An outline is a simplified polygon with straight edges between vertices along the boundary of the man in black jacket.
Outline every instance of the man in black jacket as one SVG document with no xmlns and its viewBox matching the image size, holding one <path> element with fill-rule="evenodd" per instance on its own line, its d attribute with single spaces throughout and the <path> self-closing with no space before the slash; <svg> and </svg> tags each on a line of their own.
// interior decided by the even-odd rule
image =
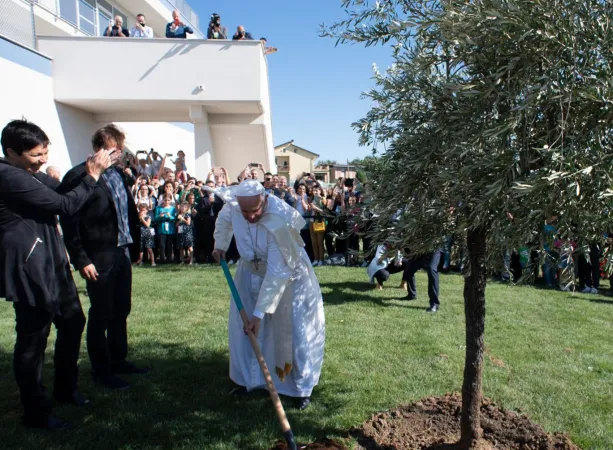
<svg viewBox="0 0 613 450">
<path fill-rule="evenodd" d="M 87 347 L 92 367 L 93 380 L 105 387 L 113 389 L 126 389 L 130 384 L 115 375 L 120 374 L 142 374 L 148 372 L 126 361 L 128 352 L 127 331 L 127 318 L 131 309 L 131 288 L 132 282 L 131 261 L 137 261 L 140 248 L 140 228 L 138 214 L 123 172 L 115 165 L 104 172 L 94 192 L 78 214 L 61 216 L 61 221 L 66 246 L 72 263 L 87 283 L 87 289 L 91 304 L 87 326 Z M 92 138 L 94 152 L 106 149 L 112 152 L 122 152 L 125 139 L 124 133 L 114 125 L 110 124 L 97 131 Z M 70 170 L 63 179 L 63 187 L 68 190 L 84 176 L 84 164 Z"/>
<path fill-rule="evenodd" d="M 40 168 L 47 162 L 49 140 L 44 131 L 34 124 L 23 120 L 16 120 L 9 123 L 2 132 L 0 141 L 5 158 L 0 160 L 0 296 L 14 304 L 17 336 L 14 354 L 14 370 L 24 411 L 23 422 L 26 427 L 49 429 L 65 428 L 68 424 L 52 415 L 42 378 L 45 351 L 52 323 L 56 327 L 54 397 L 59 402 L 84 406 L 89 403 L 77 390 L 78 369 L 77 364 L 85 319 L 60 236 L 57 229 L 57 214 L 75 214 L 93 193 L 98 180 L 111 163 L 108 152 L 100 152 L 86 162 L 83 176 L 65 196 L 57 193 L 58 181 L 40 172 Z"/>
<path fill-rule="evenodd" d="M 214 249 L 214 241 L 213 236 L 215 229 L 215 223 L 220 212 L 224 205 L 223 200 L 212 192 L 215 188 L 215 182 L 211 180 L 207 180 L 206 185 L 209 191 L 203 189 L 203 194 L 198 206 L 199 240 L 199 245 L 203 255 L 204 263 L 214 263 L 212 253 Z"/>
</svg>

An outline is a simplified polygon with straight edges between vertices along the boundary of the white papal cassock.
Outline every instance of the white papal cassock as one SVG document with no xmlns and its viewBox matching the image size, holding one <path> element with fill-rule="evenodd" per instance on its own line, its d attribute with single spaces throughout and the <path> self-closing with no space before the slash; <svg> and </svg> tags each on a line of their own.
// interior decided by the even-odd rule
<svg viewBox="0 0 613 450">
<path fill-rule="evenodd" d="M 271 314 L 266 314 L 261 323 L 258 339 L 278 392 L 291 397 L 309 397 L 313 389 L 318 383 L 324 356 L 325 322 L 322 297 L 319 284 L 311 265 L 299 233 L 304 224 L 304 220 L 297 211 L 275 196 L 269 196 L 265 212 L 256 224 L 249 223 L 242 215 L 236 201 L 226 203 L 218 217 L 215 230 L 215 249 L 228 250 L 233 233 L 241 256 L 235 277 L 235 282 L 248 317 L 252 317 L 257 304 L 259 312 L 272 312 L 272 308 L 265 306 L 275 302 L 279 307 Z M 236 383 L 249 389 L 264 388 L 266 384 L 249 341 L 243 330 L 243 324 L 237 308 L 231 298 L 229 318 L 230 378 Z M 279 366 L 279 352 L 284 343 L 288 344 L 292 362 L 291 371 L 282 382 L 273 368 Z M 288 321 L 292 323 L 286 342 L 279 342 L 278 322 L 282 308 L 285 312 Z M 256 264 L 255 259 L 263 260 Z"/>
</svg>

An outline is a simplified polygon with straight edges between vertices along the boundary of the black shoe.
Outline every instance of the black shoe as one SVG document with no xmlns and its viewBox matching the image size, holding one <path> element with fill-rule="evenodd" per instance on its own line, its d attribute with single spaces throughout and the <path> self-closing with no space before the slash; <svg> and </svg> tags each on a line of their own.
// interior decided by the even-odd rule
<svg viewBox="0 0 613 450">
<path fill-rule="evenodd" d="M 84 407 L 92 403 L 91 401 L 83 396 L 81 393 L 75 390 L 73 393 L 66 395 L 61 395 L 55 394 L 54 399 L 59 403 L 65 404 L 69 404 L 80 407 Z"/>
<path fill-rule="evenodd" d="M 229 394 L 231 395 L 238 396 L 240 397 L 249 395 L 250 392 L 243 386 L 237 386 L 230 390 Z"/>
<path fill-rule="evenodd" d="M 26 428 L 36 429 L 51 430 L 63 430 L 71 428 L 71 425 L 67 422 L 56 417 L 52 415 L 41 417 L 23 416 L 23 423 Z"/>
<path fill-rule="evenodd" d="M 415 296 L 413 296 L 409 294 L 408 296 L 403 298 L 403 300 L 407 301 L 411 301 L 416 300 L 417 297 Z"/>
<path fill-rule="evenodd" d="M 92 378 L 93 378 L 93 382 L 98 384 L 108 389 L 117 390 L 125 390 L 130 388 L 130 384 L 122 379 L 114 375 L 112 375 L 101 377 L 94 374 Z"/>
<path fill-rule="evenodd" d="M 299 397 L 297 400 L 297 406 L 299 410 L 304 410 L 311 404 L 311 400 L 310 397 Z"/>
<path fill-rule="evenodd" d="M 113 374 L 136 375 L 144 375 L 148 374 L 151 370 L 136 367 L 135 365 L 126 361 L 120 362 L 122 363 L 115 364 L 111 366 L 111 370 Z"/>
<path fill-rule="evenodd" d="M 436 313 L 438 311 L 439 307 L 438 305 L 431 305 L 426 311 L 426 312 L 431 313 Z"/>
</svg>

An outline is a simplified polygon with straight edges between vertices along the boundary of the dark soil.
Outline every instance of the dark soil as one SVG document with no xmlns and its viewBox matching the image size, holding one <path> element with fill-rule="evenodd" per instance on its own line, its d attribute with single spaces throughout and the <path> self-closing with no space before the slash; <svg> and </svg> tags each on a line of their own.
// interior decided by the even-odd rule
<svg viewBox="0 0 613 450">
<path fill-rule="evenodd" d="M 351 430 L 349 434 L 358 441 L 356 450 L 456 450 L 460 434 L 461 396 L 458 392 L 438 397 L 425 398 L 413 404 L 388 412 L 377 414 L 363 424 L 361 428 Z M 549 434 L 540 426 L 532 422 L 523 414 L 503 409 L 490 400 L 484 399 L 481 409 L 481 425 L 483 432 L 483 438 L 478 450 L 582 450 L 565 435 L 557 433 Z M 346 450 L 345 446 L 335 441 L 323 439 L 311 444 L 298 446 L 299 449 L 312 450 Z M 271 450 L 287 450 L 286 443 L 279 443 Z"/>
<path fill-rule="evenodd" d="M 393 411 L 377 414 L 363 424 L 360 429 L 353 430 L 350 434 L 358 440 L 357 450 L 453 450 L 460 434 L 461 396 L 457 392 L 440 397 L 427 398 L 410 405 L 401 407 Z M 550 434 L 520 413 L 504 410 L 491 401 L 484 399 L 481 409 L 481 424 L 483 435 L 482 450 L 581 450 L 563 434 Z"/>
</svg>

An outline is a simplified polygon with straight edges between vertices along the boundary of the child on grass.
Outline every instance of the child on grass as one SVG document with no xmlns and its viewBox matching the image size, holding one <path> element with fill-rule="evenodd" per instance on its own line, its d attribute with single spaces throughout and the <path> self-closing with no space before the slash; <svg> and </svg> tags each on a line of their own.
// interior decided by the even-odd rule
<svg viewBox="0 0 613 450">
<path fill-rule="evenodd" d="M 138 207 L 139 217 L 141 229 L 141 246 L 138 260 L 136 264 L 138 265 L 142 265 L 145 249 L 147 252 L 148 258 L 152 267 L 156 266 L 153 250 L 154 246 L 154 237 L 155 233 L 151 225 L 151 218 L 149 214 L 149 209 L 147 205 L 141 203 Z"/>
<path fill-rule="evenodd" d="M 182 263 L 184 262 L 190 265 L 193 265 L 193 247 L 194 243 L 193 224 L 192 222 L 190 205 L 186 200 L 180 204 L 180 211 L 177 217 L 177 224 L 178 246 L 180 252 L 180 256 L 183 260 Z"/>
</svg>

